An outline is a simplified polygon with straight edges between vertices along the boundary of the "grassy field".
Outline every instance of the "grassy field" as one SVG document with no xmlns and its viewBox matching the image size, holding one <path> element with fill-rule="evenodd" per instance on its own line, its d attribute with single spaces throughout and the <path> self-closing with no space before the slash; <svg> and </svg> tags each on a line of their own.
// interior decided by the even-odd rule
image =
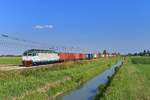
<svg viewBox="0 0 150 100">
<path fill-rule="evenodd" d="M 56 65 L 55 65 L 52 67 L 48 67 L 33 69 L 20 70 L 6 71 L 1 71 L 0 74 L 0 100 L 9 100 L 13 99 L 22 100 L 43 100 L 53 98 L 57 95 L 61 93 L 65 92 L 78 86 L 89 79 L 102 72 L 107 69 L 109 64 L 113 64 L 116 63 L 117 58 L 113 58 L 107 59 L 102 58 L 100 59 L 94 60 L 88 61 L 88 60 L 73 62 L 67 62 L 62 64 Z"/>
<path fill-rule="evenodd" d="M 133 64 L 150 64 L 150 57 L 132 57 L 132 59 L 131 60 Z"/>
<path fill-rule="evenodd" d="M 21 64 L 21 57 L 0 57 L 0 64 L 10 64 L 17 65 Z"/>
<path fill-rule="evenodd" d="M 106 91 L 105 96 L 101 99 L 108 100 L 150 100 L 150 58 L 146 57 L 140 57 L 136 58 L 134 57 L 132 58 L 128 58 L 128 61 L 126 61 L 125 65 L 122 67 L 121 68 L 117 74 L 114 78 L 112 82 Z"/>
</svg>

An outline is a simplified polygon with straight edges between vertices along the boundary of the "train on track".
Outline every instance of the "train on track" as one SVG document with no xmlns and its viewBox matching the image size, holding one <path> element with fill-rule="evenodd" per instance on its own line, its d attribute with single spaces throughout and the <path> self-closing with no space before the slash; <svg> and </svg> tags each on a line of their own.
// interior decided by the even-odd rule
<svg viewBox="0 0 150 100">
<path fill-rule="evenodd" d="M 35 65 L 38 65 L 47 64 L 60 62 L 69 61 L 74 61 L 79 60 L 90 59 L 88 60 L 92 59 L 95 59 L 99 57 L 99 54 L 91 54 L 75 53 L 67 53 L 59 52 L 59 53 L 52 50 L 44 50 L 34 49 L 30 49 L 32 50 L 28 50 L 23 53 L 22 59 L 23 65 L 27 67 Z"/>
</svg>

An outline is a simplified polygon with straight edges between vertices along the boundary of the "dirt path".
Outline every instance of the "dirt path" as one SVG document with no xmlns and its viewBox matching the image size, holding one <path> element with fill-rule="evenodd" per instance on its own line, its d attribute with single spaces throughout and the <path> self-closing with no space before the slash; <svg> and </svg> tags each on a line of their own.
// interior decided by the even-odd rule
<svg viewBox="0 0 150 100">
<path fill-rule="evenodd" d="M 28 69 L 38 68 L 45 67 L 52 67 L 54 65 L 58 65 L 63 63 L 56 63 L 54 64 L 40 65 L 36 66 L 26 67 L 18 65 L 4 64 L 0 64 L 0 71 L 6 71 L 15 70 Z"/>
</svg>

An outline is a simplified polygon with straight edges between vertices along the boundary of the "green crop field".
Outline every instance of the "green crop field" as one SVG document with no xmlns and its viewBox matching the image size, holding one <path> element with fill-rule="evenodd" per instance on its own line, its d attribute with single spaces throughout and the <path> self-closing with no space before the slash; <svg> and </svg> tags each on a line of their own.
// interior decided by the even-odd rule
<svg viewBox="0 0 150 100">
<path fill-rule="evenodd" d="M 150 57 L 132 57 L 132 60 L 131 58 L 132 63 L 137 64 L 150 64 Z"/>
<path fill-rule="evenodd" d="M 133 58 L 128 58 L 128 62 L 127 60 L 123 67 L 121 67 L 121 68 L 112 81 L 112 82 L 108 88 L 107 89 L 103 98 L 101 99 L 108 100 L 150 100 L 150 58 L 148 57 L 131 57 Z"/>
<path fill-rule="evenodd" d="M 11 64 L 16 65 L 21 64 L 21 57 L 0 57 L 0 64 Z"/>
<path fill-rule="evenodd" d="M 14 100 L 18 99 L 25 100 L 43 100 L 53 98 L 59 94 L 67 91 L 76 87 L 80 85 L 84 82 L 98 74 L 99 74 L 108 68 L 108 65 L 116 63 L 117 59 L 118 58 L 111 58 L 107 59 L 101 58 L 102 59 L 92 60 L 87 60 L 72 62 L 66 62 L 61 64 L 53 65 L 53 67 L 47 67 L 32 69 L 17 70 L 7 71 L 1 71 L 0 74 L 0 100 L 10 100 L 14 99 Z"/>
</svg>

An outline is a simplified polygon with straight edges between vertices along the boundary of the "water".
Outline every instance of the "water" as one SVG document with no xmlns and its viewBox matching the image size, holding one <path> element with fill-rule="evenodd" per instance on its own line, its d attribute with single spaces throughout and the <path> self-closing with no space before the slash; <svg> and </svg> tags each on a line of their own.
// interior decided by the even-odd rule
<svg viewBox="0 0 150 100">
<path fill-rule="evenodd" d="M 111 66 L 112 67 L 108 69 L 101 74 L 92 79 L 88 81 L 82 86 L 76 89 L 62 95 L 57 98 L 59 100 L 92 100 L 96 94 L 97 90 L 98 87 L 102 84 L 106 84 L 108 80 L 108 78 L 106 77 L 111 76 L 114 74 L 115 70 L 115 68 L 120 66 L 121 64 L 122 66 L 122 61 L 118 61 L 115 65 Z"/>
</svg>

